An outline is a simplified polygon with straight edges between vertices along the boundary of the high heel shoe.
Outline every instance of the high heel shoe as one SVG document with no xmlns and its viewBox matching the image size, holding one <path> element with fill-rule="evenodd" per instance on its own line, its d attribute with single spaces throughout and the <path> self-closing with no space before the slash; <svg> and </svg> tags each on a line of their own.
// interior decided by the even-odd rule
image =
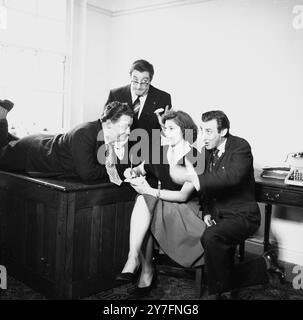
<svg viewBox="0 0 303 320">
<path fill-rule="evenodd" d="M 137 277 L 139 273 L 140 265 L 137 265 L 134 271 L 135 272 L 122 272 L 118 274 L 115 278 L 116 283 L 120 285 L 131 283 L 133 283 L 135 282 Z"/>
<path fill-rule="evenodd" d="M 275 250 L 271 249 L 263 254 L 263 256 L 269 263 L 270 268 L 269 266 L 268 272 L 275 274 L 279 277 L 280 283 L 282 284 L 286 282 L 286 277 L 285 270 L 278 262 L 277 254 L 276 254 Z"/>
<path fill-rule="evenodd" d="M 130 298 L 135 298 L 133 299 L 142 298 L 150 294 L 151 290 L 156 287 L 156 286 L 158 282 L 158 276 L 156 270 L 155 270 L 153 274 L 151 282 L 149 286 L 142 287 L 138 287 L 138 285 L 133 292 L 131 294 Z"/>
</svg>

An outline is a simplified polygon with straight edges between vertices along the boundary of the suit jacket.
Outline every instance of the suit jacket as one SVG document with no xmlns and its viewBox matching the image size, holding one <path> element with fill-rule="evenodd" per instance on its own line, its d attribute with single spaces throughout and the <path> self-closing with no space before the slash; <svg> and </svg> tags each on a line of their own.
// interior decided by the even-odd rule
<svg viewBox="0 0 303 320">
<path fill-rule="evenodd" d="M 19 140 L 19 144 L 25 145 L 26 149 L 30 151 L 27 156 L 26 171 L 32 173 L 39 175 L 40 172 L 47 173 L 51 175 L 65 176 L 70 177 L 77 176 L 84 180 L 95 180 L 100 179 L 107 175 L 105 167 L 99 164 L 97 160 L 97 150 L 100 143 L 97 142 L 97 136 L 102 127 L 100 120 L 81 124 L 64 134 L 50 135 L 32 135 Z"/>
<path fill-rule="evenodd" d="M 248 215 L 250 219 L 260 221 L 260 215 L 259 208 L 256 202 L 255 195 L 255 184 L 253 164 L 253 158 L 249 143 L 245 140 L 239 137 L 229 135 L 226 142 L 225 151 L 216 164 L 211 173 L 207 170 L 210 160 L 210 151 L 206 150 L 205 160 L 206 162 L 205 167 L 206 169 L 203 174 L 199 175 L 200 191 L 202 193 L 203 215 L 210 214 L 215 217 L 218 215 L 222 217 L 226 217 L 236 215 Z"/>
<path fill-rule="evenodd" d="M 79 177 L 83 180 L 89 180 L 108 179 L 107 171 L 104 165 L 105 161 L 98 162 L 97 155 L 98 149 L 105 143 L 100 134 L 102 128 L 100 120 L 81 124 L 64 134 L 51 135 L 41 134 L 31 135 L 10 143 L 0 149 L 0 168 L 5 170 L 26 172 L 35 177 L 62 177 L 66 178 L 73 177 Z M 117 169 L 119 174 L 122 178 L 124 170 L 128 165 L 127 159 L 123 159 L 123 165 L 118 160 Z M 129 155 L 125 152 L 125 158 Z"/>
<path fill-rule="evenodd" d="M 161 129 L 157 118 L 154 112 L 156 109 L 161 108 L 165 109 L 167 105 L 171 108 L 171 97 L 168 93 L 158 89 L 150 85 L 149 91 L 139 119 L 135 115 L 133 124 L 131 129 L 141 128 L 146 129 L 150 135 L 152 133 L 152 129 Z M 130 88 L 130 84 L 126 86 L 110 90 L 109 96 L 106 104 L 113 101 L 125 102 L 132 106 L 132 100 Z"/>
</svg>

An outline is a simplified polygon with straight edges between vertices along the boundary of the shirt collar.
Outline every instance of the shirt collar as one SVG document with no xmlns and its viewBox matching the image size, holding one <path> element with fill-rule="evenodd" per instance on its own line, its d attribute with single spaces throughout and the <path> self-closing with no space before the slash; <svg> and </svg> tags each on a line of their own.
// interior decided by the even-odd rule
<svg viewBox="0 0 303 320">
<path fill-rule="evenodd" d="M 107 135 L 108 137 L 107 132 L 108 132 L 105 127 L 101 128 L 103 129 L 103 134 L 104 142 L 105 144 L 109 144 L 108 138 Z"/>
<path fill-rule="evenodd" d="M 109 142 L 107 136 L 107 132 L 106 128 L 103 128 L 104 138 L 104 143 L 108 145 L 111 144 L 113 148 L 115 153 L 119 159 L 120 160 L 122 160 L 124 158 L 125 148 L 125 144 L 127 143 L 128 139 L 124 141 L 118 142 L 117 141 L 112 143 Z"/>
<path fill-rule="evenodd" d="M 124 157 L 125 152 L 125 148 L 124 145 L 120 147 L 118 147 L 115 143 L 114 146 L 114 151 L 117 156 L 120 159 L 118 160 L 122 160 Z"/>
<path fill-rule="evenodd" d="M 136 93 L 133 91 L 132 87 L 130 87 L 132 102 L 133 104 L 134 102 L 137 98 L 138 97 Z M 139 99 L 144 98 L 146 98 L 148 93 L 148 90 L 144 95 L 139 97 Z"/>
<path fill-rule="evenodd" d="M 220 156 L 225 152 L 225 148 L 227 139 L 223 139 L 225 140 L 216 148 L 219 150 L 218 155 L 218 157 L 222 157 Z"/>
<path fill-rule="evenodd" d="M 177 145 L 173 147 L 171 146 L 168 147 L 167 154 L 167 159 L 169 164 L 175 164 L 191 150 L 191 147 L 189 143 L 190 142 L 184 141 L 177 144 Z"/>
</svg>

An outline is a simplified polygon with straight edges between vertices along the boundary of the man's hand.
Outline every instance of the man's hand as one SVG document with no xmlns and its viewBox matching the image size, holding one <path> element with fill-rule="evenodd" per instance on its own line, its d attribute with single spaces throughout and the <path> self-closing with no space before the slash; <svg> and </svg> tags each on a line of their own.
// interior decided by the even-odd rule
<svg viewBox="0 0 303 320">
<path fill-rule="evenodd" d="M 185 168 L 184 166 L 176 165 L 170 165 L 170 170 L 169 170 L 171 178 L 175 183 L 183 185 L 185 182 L 189 182 L 193 184 L 197 191 L 198 190 L 200 189 L 199 180 L 194 168 L 191 162 L 186 159 L 186 156 L 185 158 Z"/>
<path fill-rule="evenodd" d="M 209 227 L 213 225 L 212 224 L 211 219 L 212 221 L 211 216 L 212 215 L 208 214 L 204 216 L 204 220 L 205 224 Z"/>
<path fill-rule="evenodd" d="M 154 111 L 154 112 L 156 115 L 158 119 L 158 121 L 163 131 L 164 125 L 164 123 L 162 121 L 162 117 L 169 111 L 169 107 L 168 105 L 165 107 L 165 111 L 163 108 L 159 108 Z M 161 113 L 164 112 L 161 117 L 160 113 Z"/>
<path fill-rule="evenodd" d="M 130 168 L 127 168 L 124 172 L 124 174 L 123 172 L 125 178 L 127 179 L 125 180 L 131 180 L 133 178 L 137 177 L 135 170 Z"/>
</svg>

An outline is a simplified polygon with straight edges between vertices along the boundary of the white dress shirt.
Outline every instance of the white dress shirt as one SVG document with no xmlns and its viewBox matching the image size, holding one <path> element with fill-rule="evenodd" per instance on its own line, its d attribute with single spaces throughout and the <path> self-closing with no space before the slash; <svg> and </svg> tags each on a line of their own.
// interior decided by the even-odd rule
<svg viewBox="0 0 303 320">
<path fill-rule="evenodd" d="M 113 148 L 114 151 L 119 160 L 122 160 L 124 158 L 125 148 L 125 144 L 127 143 L 128 139 L 127 139 L 124 141 L 122 141 L 111 143 L 108 141 L 108 136 L 106 128 L 103 128 L 104 134 L 104 140 L 105 144 L 112 144 Z"/>
<path fill-rule="evenodd" d="M 216 148 L 219 150 L 218 155 L 219 159 L 225 151 L 225 147 L 227 139 L 226 139 Z"/>
</svg>

